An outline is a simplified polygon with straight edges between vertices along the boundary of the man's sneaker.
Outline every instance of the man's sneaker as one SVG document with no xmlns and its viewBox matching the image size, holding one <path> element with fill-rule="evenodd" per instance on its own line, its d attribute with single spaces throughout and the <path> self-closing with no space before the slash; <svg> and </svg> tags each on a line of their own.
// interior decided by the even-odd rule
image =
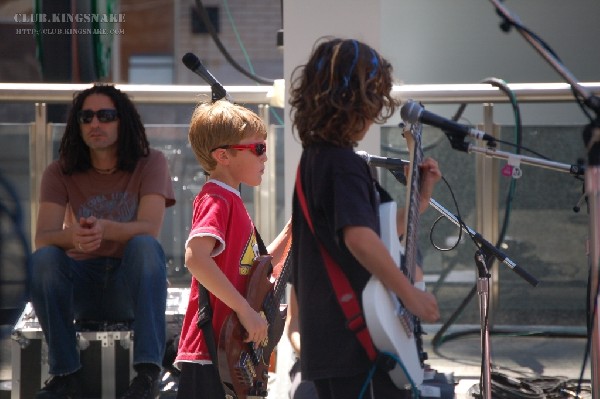
<svg viewBox="0 0 600 399">
<path fill-rule="evenodd" d="M 158 379 L 154 379 L 148 373 L 140 372 L 132 381 L 128 389 L 119 399 L 153 399 L 158 397 L 159 393 Z"/>
<path fill-rule="evenodd" d="M 79 399 L 81 396 L 81 392 L 80 383 L 78 377 L 78 372 L 63 376 L 53 376 L 45 382 L 45 386 L 36 394 L 35 399 Z"/>
</svg>

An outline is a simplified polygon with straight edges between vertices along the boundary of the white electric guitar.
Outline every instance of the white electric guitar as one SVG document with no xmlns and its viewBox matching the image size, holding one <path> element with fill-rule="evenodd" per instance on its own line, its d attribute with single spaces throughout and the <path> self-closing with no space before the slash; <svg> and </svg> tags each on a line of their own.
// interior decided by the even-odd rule
<svg viewBox="0 0 600 399">
<path fill-rule="evenodd" d="M 419 320 L 406 309 L 396 295 L 384 286 L 382 282 L 373 276 L 369 281 L 363 291 L 362 296 L 365 317 L 368 328 L 374 344 L 379 351 L 392 353 L 400 359 L 401 365 L 397 364 L 390 372 L 390 376 L 395 385 L 402 389 L 406 388 L 410 389 L 413 384 L 418 387 L 423 383 L 424 375 L 424 368 L 421 356 L 421 346 L 420 339 L 421 329 Z M 408 177 L 407 186 L 407 201 L 408 207 L 405 232 L 403 236 L 405 265 L 404 270 L 407 277 L 412 283 L 417 259 L 416 237 L 419 213 L 419 165 L 422 159 L 422 152 L 420 143 L 421 124 L 412 124 L 410 131 L 404 132 L 411 155 L 411 172 Z M 393 201 L 381 204 L 380 211 L 381 238 L 387 246 L 391 255 L 399 266 L 402 249 L 398 236 L 396 221 L 396 203 Z"/>
</svg>

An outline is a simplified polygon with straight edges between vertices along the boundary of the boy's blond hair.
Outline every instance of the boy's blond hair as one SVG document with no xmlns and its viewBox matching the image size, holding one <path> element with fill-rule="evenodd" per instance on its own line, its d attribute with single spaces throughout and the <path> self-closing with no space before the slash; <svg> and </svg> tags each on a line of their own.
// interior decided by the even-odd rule
<svg viewBox="0 0 600 399">
<path fill-rule="evenodd" d="M 198 161 L 204 170 L 208 172 L 213 171 L 217 163 L 211 154 L 212 150 L 225 145 L 237 144 L 244 139 L 254 137 L 266 139 L 267 133 L 264 123 L 256 113 L 244 107 L 225 100 L 221 100 L 214 103 L 204 103 L 197 106 L 191 118 L 188 136 L 189 143 Z"/>
</svg>

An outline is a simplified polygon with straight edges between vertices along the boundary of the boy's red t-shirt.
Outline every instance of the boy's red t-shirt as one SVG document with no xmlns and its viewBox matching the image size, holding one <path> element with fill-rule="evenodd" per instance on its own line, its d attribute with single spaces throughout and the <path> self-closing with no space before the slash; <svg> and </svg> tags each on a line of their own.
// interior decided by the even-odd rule
<svg viewBox="0 0 600 399">
<path fill-rule="evenodd" d="M 185 244 L 186 248 L 191 240 L 198 237 L 210 236 L 217 240 L 217 244 L 213 251 L 214 260 L 226 276 L 244 297 L 254 260 L 259 254 L 254 225 L 237 190 L 221 182 L 214 180 L 208 180 L 194 200 L 192 224 L 189 236 Z M 198 328 L 198 297 L 199 291 L 197 279 L 192 278 L 189 301 L 182 327 L 177 356 L 175 363 L 184 362 L 209 363 L 211 359 L 204 338 L 202 330 Z M 216 341 L 219 339 L 221 328 L 227 316 L 233 311 L 211 293 L 210 302 L 213 313 L 212 322 Z"/>
</svg>

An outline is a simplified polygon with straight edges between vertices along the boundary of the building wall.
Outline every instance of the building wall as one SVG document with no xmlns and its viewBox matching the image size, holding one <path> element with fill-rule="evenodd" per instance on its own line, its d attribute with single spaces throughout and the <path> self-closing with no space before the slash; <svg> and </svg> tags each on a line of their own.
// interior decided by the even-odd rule
<svg viewBox="0 0 600 399">
<path fill-rule="evenodd" d="M 262 77 L 270 79 L 281 79 L 283 75 L 283 54 L 276 46 L 277 31 L 282 28 L 281 4 L 279 0 L 246 1 L 242 0 L 218 1 L 203 1 L 205 7 L 219 7 L 220 32 L 219 37 L 223 45 L 235 61 L 244 69 Z M 194 0 L 176 0 L 174 57 L 175 61 L 175 83 L 180 84 L 206 84 L 201 78 L 189 71 L 181 62 L 181 58 L 188 52 L 196 54 L 217 80 L 225 85 L 251 85 L 257 83 L 245 76 L 230 65 L 208 33 L 193 34 L 191 30 L 191 11 L 195 4 Z M 246 53 L 250 62 L 246 60 Z"/>
<path fill-rule="evenodd" d="M 117 44 L 120 48 L 119 55 L 119 75 L 115 74 L 120 82 L 127 82 L 129 74 L 128 70 L 131 56 L 138 55 L 163 55 L 172 56 L 174 47 L 174 36 L 173 32 L 174 16 L 174 6 L 175 0 L 151 1 L 127 0 L 120 0 L 120 13 L 125 14 L 125 21 L 122 25 L 125 34 L 119 36 Z"/>
<path fill-rule="evenodd" d="M 189 51 L 196 54 L 219 81 L 226 85 L 247 85 L 256 83 L 232 67 L 207 33 L 193 34 L 191 26 L 191 11 L 197 7 L 193 0 L 167 0 L 163 1 L 119 0 L 117 12 L 124 14 L 126 20 L 119 26 L 124 33 L 113 36 L 113 67 L 110 76 L 104 80 L 128 84 L 130 60 L 132 56 L 172 56 L 174 84 L 205 84 L 198 76 L 190 72 L 181 62 L 182 56 Z M 277 31 L 282 28 L 282 10 L 280 0 L 264 0 L 253 2 L 239 0 L 221 1 L 214 0 L 204 2 L 205 7 L 219 7 L 220 40 L 233 59 L 249 72 L 267 79 L 280 79 L 283 75 L 283 53 L 276 46 Z M 30 1 L 15 0 L 0 6 L 0 33 L 11 40 L 0 41 L 0 81 L 27 82 L 41 81 L 41 74 L 36 68 L 34 35 L 16 34 L 16 28 L 33 28 L 33 24 L 14 24 L 14 13 L 32 14 L 33 10 Z M 21 62 L 21 68 L 15 68 Z"/>
</svg>

